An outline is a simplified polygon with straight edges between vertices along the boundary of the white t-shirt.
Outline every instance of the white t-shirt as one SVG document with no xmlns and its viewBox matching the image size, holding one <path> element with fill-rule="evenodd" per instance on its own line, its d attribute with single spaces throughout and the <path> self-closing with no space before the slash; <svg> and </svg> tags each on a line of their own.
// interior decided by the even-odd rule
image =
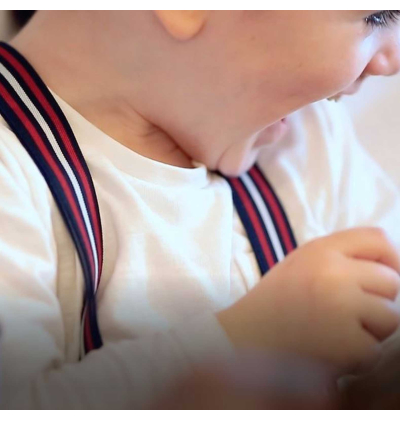
<svg viewBox="0 0 400 421">
<path fill-rule="evenodd" d="M 97 297 L 99 324 L 105 346 L 79 361 L 80 320 L 83 291 L 83 276 L 73 243 L 43 178 L 20 142 L 0 116 L 0 306 L 2 385 L 3 407 L 23 408 L 141 408 L 169 388 L 175 379 L 190 371 L 194 365 L 210 358 L 228 358 L 235 352 L 214 314 L 240 298 L 259 281 L 259 272 L 251 246 L 233 206 L 230 188 L 225 180 L 200 165 L 193 169 L 177 168 L 145 158 L 124 147 L 94 126 L 57 96 L 56 97 L 74 132 L 91 172 L 98 197 L 103 228 L 105 258 L 102 278 Z M 264 150 L 259 161 L 284 205 L 299 245 L 315 237 L 357 225 L 377 225 L 386 228 L 400 245 L 400 225 L 396 221 L 400 213 L 400 197 L 396 188 L 356 141 L 353 130 L 341 106 L 324 101 L 307 107 L 291 117 L 291 130 L 285 140 Z"/>
</svg>

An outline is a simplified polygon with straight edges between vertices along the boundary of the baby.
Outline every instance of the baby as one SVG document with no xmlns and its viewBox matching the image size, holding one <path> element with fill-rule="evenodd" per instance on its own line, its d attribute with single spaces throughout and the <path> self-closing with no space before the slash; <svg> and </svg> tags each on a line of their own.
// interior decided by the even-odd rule
<svg viewBox="0 0 400 421">
<path fill-rule="evenodd" d="M 292 352 L 334 366 L 337 376 L 369 368 L 379 357 L 383 341 L 398 329 L 399 312 L 394 303 L 400 287 L 399 227 L 396 221 L 400 208 L 399 192 L 358 144 L 342 106 L 321 100 L 355 91 L 362 80 L 371 75 L 392 75 L 400 69 L 399 28 L 395 21 L 400 11 L 41 11 L 7 44 L 0 45 L 0 239 L 0 322 L 2 326 L 3 402 L 6 408 L 138 408 L 153 402 L 174 382 L 208 359 L 231 359 L 239 349 Z M 81 222 L 95 227 L 86 244 L 100 246 L 82 267 L 76 249 L 51 186 L 55 179 L 44 175 L 43 160 L 31 147 L 41 135 L 52 148 L 47 162 L 57 162 L 73 191 L 90 193 L 79 202 L 89 213 Z M 94 273 L 94 288 L 84 282 Z"/>
</svg>

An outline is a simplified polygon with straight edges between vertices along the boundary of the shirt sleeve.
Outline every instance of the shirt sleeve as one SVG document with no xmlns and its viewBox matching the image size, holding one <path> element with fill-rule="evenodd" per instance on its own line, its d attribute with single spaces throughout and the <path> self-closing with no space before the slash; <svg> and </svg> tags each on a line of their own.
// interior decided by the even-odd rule
<svg viewBox="0 0 400 421">
<path fill-rule="evenodd" d="M 41 212 L 39 202 L 49 200 L 47 191 L 34 186 L 38 182 L 29 178 L 29 169 L 18 163 L 5 139 L 0 144 L 0 346 L 1 379 L 0 400 L 3 409 L 132 409 L 146 407 L 163 395 L 178 379 L 187 374 L 197 365 L 209 360 L 227 359 L 233 356 L 233 348 L 222 328 L 213 314 L 201 314 L 169 330 L 135 339 L 106 344 L 99 350 L 91 352 L 79 362 L 67 362 L 65 355 L 65 329 L 61 307 L 57 295 L 57 249 L 51 222 L 51 210 Z"/>
</svg>

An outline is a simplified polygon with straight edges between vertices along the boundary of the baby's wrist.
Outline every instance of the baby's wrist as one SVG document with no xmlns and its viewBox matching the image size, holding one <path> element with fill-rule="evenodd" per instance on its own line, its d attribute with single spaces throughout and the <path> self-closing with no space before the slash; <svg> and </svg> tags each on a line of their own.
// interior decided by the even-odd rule
<svg viewBox="0 0 400 421">
<path fill-rule="evenodd" d="M 257 328 L 256 323 L 249 321 L 246 317 L 239 305 L 235 305 L 216 314 L 217 319 L 229 338 L 233 346 L 238 349 L 251 348 L 264 348 L 267 346 L 263 343 L 265 337 L 264 333 Z"/>
<path fill-rule="evenodd" d="M 217 313 L 216 317 L 232 344 L 236 348 L 240 348 L 243 342 L 243 340 L 240 327 L 241 323 L 239 321 L 235 316 L 236 312 L 234 307 L 230 307 Z"/>
</svg>

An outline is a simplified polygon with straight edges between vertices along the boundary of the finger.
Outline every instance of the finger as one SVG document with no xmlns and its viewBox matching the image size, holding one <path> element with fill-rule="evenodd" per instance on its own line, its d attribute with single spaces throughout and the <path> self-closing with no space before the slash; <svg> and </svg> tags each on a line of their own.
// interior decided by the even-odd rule
<svg viewBox="0 0 400 421">
<path fill-rule="evenodd" d="M 368 331 L 362 326 L 360 330 L 360 321 L 354 325 L 354 331 L 352 349 L 351 353 L 353 356 L 352 361 L 354 362 L 347 368 L 349 369 L 348 374 L 361 374 L 369 372 L 374 365 L 380 360 L 382 353 L 382 344 Z"/>
<path fill-rule="evenodd" d="M 330 243 L 340 249 L 343 253 L 349 257 L 379 262 L 388 266 L 400 274 L 400 256 L 394 245 L 385 231 L 379 228 L 357 228 L 344 231 L 331 235 L 325 239 Z"/>
<path fill-rule="evenodd" d="M 358 279 L 358 284 L 362 289 L 365 292 L 395 301 L 400 290 L 400 275 L 391 268 L 380 263 L 370 262 L 366 261 L 360 262 L 356 261 L 354 264 L 353 272 L 357 274 L 355 279 Z"/>
<path fill-rule="evenodd" d="M 364 329 L 374 336 L 378 341 L 382 341 L 394 333 L 398 328 L 400 320 L 400 315 L 398 307 L 392 302 L 386 299 L 374 296 L 368 295 L 363 299 L 360 321 Z"/>
</svg>

